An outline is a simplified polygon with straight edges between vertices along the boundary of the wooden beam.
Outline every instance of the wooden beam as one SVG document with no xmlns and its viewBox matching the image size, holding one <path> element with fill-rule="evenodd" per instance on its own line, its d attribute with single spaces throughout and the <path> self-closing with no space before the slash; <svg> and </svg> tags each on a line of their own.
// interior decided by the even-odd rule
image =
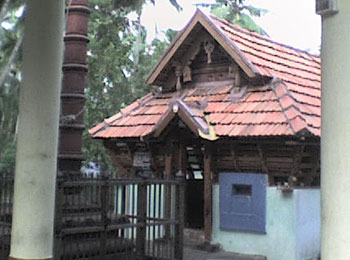
<svg viewBox="0 0 350 260">
<path fill-rule="evenodd" d="M 231 145 L 230 147 L 231 151 L 231 155 L 233 159 L 234 168 L 236 172 L 240 172 L 241 170 L 239 165 L 238 160 L 237 154 L 235 150 L 234 145 Z"/>
<path fill-rule="evenodd" d="M 115 142 L 113 141 L 108 140 L 104 140 L 103 145 L 105 146 L 106 150 L 109 155 L 111 159 L 113 164 L 118 167 L 118 173 L 120 173 L 119 177 L 127 177 L 127 169 L 122 164 L 120 159 L 117 154 L 117 147 Z M 129 146 L 127 146 L 129 157 L 132 154 L 129 154 L 130 150 L 129 151 Z M 131 157 L 131 162 L 133 159 L 133 157 Z"/>
<path fill-rule="evenodd" d="M 165 163 L 164 176 L 165 179 L 171 179 L 173 177 L 172 174 L 172 161 L 173 157 L 172 153 L 168 153 L 164 155 L 165 159 Z"/>
<path fill-rule="evenodd" d="M 184 157 L 185 153 L 184 148 L 185 150 L 184 145 L 181 141 L 182 140 L 179 140 L 178 151 L 178 173 L 184 175 L 185 173 Z"/>
<path fill-rule="evenodd" d="M 318 170 L 320 167 L 320 151 L 318 150 L 314 152 L 312 156 L 312 161 L 314 165 L 311 171 L 308 175 L 305 176 L 304 182 L 306 186 L 311 186 L 311 185 L 313 181 L 317 175 L 318 174 Z"/>
<path fill-rule="evenodd" d="M 262 145 L 258 144 L 257 143 L 257 148 L 259 155 L 261 163 L 261 168 L 262 166 L 263 172 L 264 172 L 268 175 L 269 183 L 270 185 L 274 185 L 274 176 L 273 174 L 269 172 L 266 162 L 266 157 L 263 151 Z"/>
<path fill-rule="evenodd" d="M 206 243 L 211 241 L 212 231 L 212 152 L 211 145 L 207 144 L 205 145 L 204 156 L 204 233 Z"/>
<path fill-rule="evenodd" d="M 148 148 L 150 155 L 151 164 L 151 168 L 154 172 L 156 177 L 158 178 L 162 174 L 162 170 L 159 166 L 156 161 L 156 151 L 155 153 L 156 145 L 154 144 L 148 144 Z"/>
<path fill-rule="evenodd" d="M 175 73 L 172 68 L 172 70 L 168 73 L 169 75 L 169 77 L 168 78 L 163 85 L 162 89 L 166 91 L 172 90 L 176 84 L 177 77 L 176 77 Z"/>
<path fill-rule="evenodd" d="M 159 137 L 163 131 L 169 124 L 173 118 L 174 118 L 175 114 L 172 109 L 171 109 L 167 111 L 158 122 L 155 127 L 154 129 L 156 129 L 153 135 L 155 138 Z"/>
<path fill-rule="evenodd" d="M 113 164 L 118 167 L 119 177 L 127 177 L 127 170 L 122 164 L 115 152 L 111 149 L 110 148 L 106 148 L 108 154 L 109 154 Z"/>
<path fill-rule="evenodd" d="M 268 174 L 269 172 L 269 171 L 266 164 L 266 158 L 261 145 L 259 145 L 258 143 L 257 148 L 259 155 L 261 163 L 261 166 L 264 172 Z"/>
<path fill-rule="evenodd" d="M 302 159 L 304 153 L 305 145 L 298 145 L 295 149 L 293 160 L 293 166 L 291 170 L 291 176 L 298 176 L 299 174 L 300 167 Z"/>
</svg>

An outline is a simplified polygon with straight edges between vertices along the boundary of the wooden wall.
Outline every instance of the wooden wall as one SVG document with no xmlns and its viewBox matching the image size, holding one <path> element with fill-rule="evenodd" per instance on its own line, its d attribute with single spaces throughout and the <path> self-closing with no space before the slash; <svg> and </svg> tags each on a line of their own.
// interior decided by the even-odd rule
<svg viewBox="0 0 350 260">
<path fill-rule="evenodd" d="M 294 186 L 318 186 L 320 183 L 320 151 L 319 140 L 315 139 L 300 140 L 286 139 L 268 139 L 260 138 L 252 139 L 247 138 L 238 140 L 221 139 L 211 144 L 212 155 L 213 181 L 216 182 L 218 172 L 236 172 L 259 173 L 268 174 L 270 185 L 284 184 L 285 182 L 292 181 Z M 134 172 L 132 165 L 133 155 L 134 151 L 145 151 L 150 152 L 152 159 L 152 169 L 156 172 L 155 176 L 162 177 L 165 169 L 166 154 L 172 154 L 171 163 L 172 174 L 174 174 L 178 171 L 179 165 L 178 140 L 158 142 L 151 142 L 147 144 L 140 142 L 118 143 L 107 142 L 107 147 L 113 147 L 113 149 L 109 148 L 113 155 L 113 162 L 125 172 L 132 176 Z M 188 139 L 184 145 L 185 152 L 184 162 L 184 168 L 188 171 L 194 170 L 189 165 L 191 161 L 196 161 L 200 168 L 198 170 L 203 170 L 204 143 L 197 139 L 193 139 L 192 144 Z"/>
</svg>

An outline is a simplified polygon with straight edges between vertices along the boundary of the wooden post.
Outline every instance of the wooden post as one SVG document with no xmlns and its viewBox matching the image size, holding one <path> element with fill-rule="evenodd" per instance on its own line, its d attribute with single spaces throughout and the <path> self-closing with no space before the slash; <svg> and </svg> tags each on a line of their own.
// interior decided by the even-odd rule
<svg viewBox="0 0 350 260">
<path fill-rule="evenodd" d="M 55 236 L 54 241 L 54 259 L 61 259 L 64 253 L 62 245 L 62 242 L 63 216 L 64 192 L 63 184 L 63 180 L 60 178 L 58 178 L 56 184 L 56 188 L 55 209 L 55 223 L 54 232 Z"/>
<path fill-rule="evenodd" d="M 169 220 L 171 217 L 171 184 L 167 184 L 166 187 L 165 191 L 164 210 L 164 214 L 166 219 Z M 165 156 L 165 165 L 164 176 L 166 180 L 170 180 L 172 177 L 172 153 L 167 153 Z M 166 238 L 170 238 L 170 225 L 166 225 L 165 228 L 165 236 Z"/>
<path fill-rule="evenodd" d="M 211 146 L 208 144 L 205 145 L 204 160 L 204 233 L 206 243 L 211 241 L 212 229 L 212 175 L 212 155 Z"/>
<path fill-rule="evenodd" d="M 63 52 L 64 1 L 50 0 L 43 1 L 28 0 L 26 9 L 23 61 L 23 79 L 20 91 L 19 108 L 19 117 L 16 164 L 13 212 L 11 238 L 11 246 L 10 259 L 53 259 L 55 190 L 58 141 L 58 135 L 60 104 L 61 71 Z"/>
<path fill-rule="evenodd" d="M 145 255 L 145 250 L 146 228 L 147 206 L 147 184 L 144 182 L 138 185 L 137 208 L 137 212 L 138 218 L 137 223 L 141 225 L 137 227 L 137 229 L 136 248 L 138 257 L 140 257 L 137 259 L 144 259 Z"/>
<path fill-rule="evenodd" d="M 178 260 L 182 260 L 183 258 L 183 239 L 184 219 L 184 195 L 184 191 L 185 187 L 183 181 L 177 184 L 176 185 L 176 218 L 178 222 L 175 229 L 175 259 Z M 180 180 L 184 180 L 181 176 Z"/>
<path fill-rule="evenodd" d="M 172 178 L 172 153 L 167 153 L 165 156 L 165 166 L 164 175 L 165 179 L 167 179 L 168 180 Z"/>
<path fill-rule="evenodd" d="M 101 233 L 100 242 L 100 256 L 98 256 L 102 259 L 106 259 L 107 250 L 106 246 L 107 240 L 107 232 L 106 228 L 108 224 L 108 199 L 109 195 L 108 193 L 109 189 L 108 184 L 108 177 L 105 175 L 103 175 L 103 181 L 101 185 L 101 210 L 102 208 L 101 215 L 101 222 L 103 223 L 104 229 Z"/>
<path fill-rule="evenodd" d="M 185 147 L 184 149 L 184 145 L 180 140 L 178 148 L 178 174 L 181 175 L 185 175 L 185 168 L 184 161 L 185 163 L 184 156 L 185 153 L 184 152 Z M 181 177 L 180 175 L 179 177 Z"/>
</svg>

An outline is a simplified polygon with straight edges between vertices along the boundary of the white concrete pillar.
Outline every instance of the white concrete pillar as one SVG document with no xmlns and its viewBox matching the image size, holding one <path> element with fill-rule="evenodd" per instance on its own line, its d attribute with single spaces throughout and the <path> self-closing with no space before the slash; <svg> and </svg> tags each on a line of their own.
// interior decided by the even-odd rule
<svg viewBox="0 0 350 260">
<path fill-rule="evenodd" d="M 345 260 L 350 259 L 350 142 L 350 0 L 337 0 L 337 4 L 339 13 L 332 15 L 322 17 L 322 49 L 321 53 L 322 59 L 322 128 L 321 151 L 321 189 L 322 211 L 322 260 Z"/>
<path fill-rule="evenodd" d="M 26 11 L 23 59 L 23 83 L 20 90 L 19 124 L 18 133 L 13 215 L 10 259 L 48 259 L 53 257 L 53 236 L 55 189 L 58 137 L 58 133 L 61 75 L 61 71 L 63 52 L 64 0 L 28 0 Z"/>
</svg>

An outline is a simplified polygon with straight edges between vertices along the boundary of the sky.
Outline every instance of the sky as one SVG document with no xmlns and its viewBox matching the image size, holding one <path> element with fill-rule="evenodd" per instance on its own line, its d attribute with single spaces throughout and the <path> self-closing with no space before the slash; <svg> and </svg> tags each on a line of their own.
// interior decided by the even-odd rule
<svg viewBox="0 0 350 260">
<path fill-rule="evenodd" d="M 306 50 L 315 54 L 319 53 L 321 41 L 321 18 L 315 12 L 315 0 L 246 0 L 246 2 L 256 7 L 267 9 L 268 13 L 262 17 L 254 19 L 269 35 L 273 40 L 299 49 Z M 159 36 L 161 31 L 165 31 L 169 28 L 176 30 L 180 30 L 184 27 L 196 10 L 194 4 L 200 2 L 213 3 L 213 0 L 178 0 L 178 3 L 183 7 L 183 11 L 179 12 L 170 4 L 168 0 L 158 0 L 155 6 L 151 5 L 144 7 L 141 21 L 146 27 L 148 31 L 148 39 L 149 41 L 155 37 L 157 31 Z"/>
</svg>

